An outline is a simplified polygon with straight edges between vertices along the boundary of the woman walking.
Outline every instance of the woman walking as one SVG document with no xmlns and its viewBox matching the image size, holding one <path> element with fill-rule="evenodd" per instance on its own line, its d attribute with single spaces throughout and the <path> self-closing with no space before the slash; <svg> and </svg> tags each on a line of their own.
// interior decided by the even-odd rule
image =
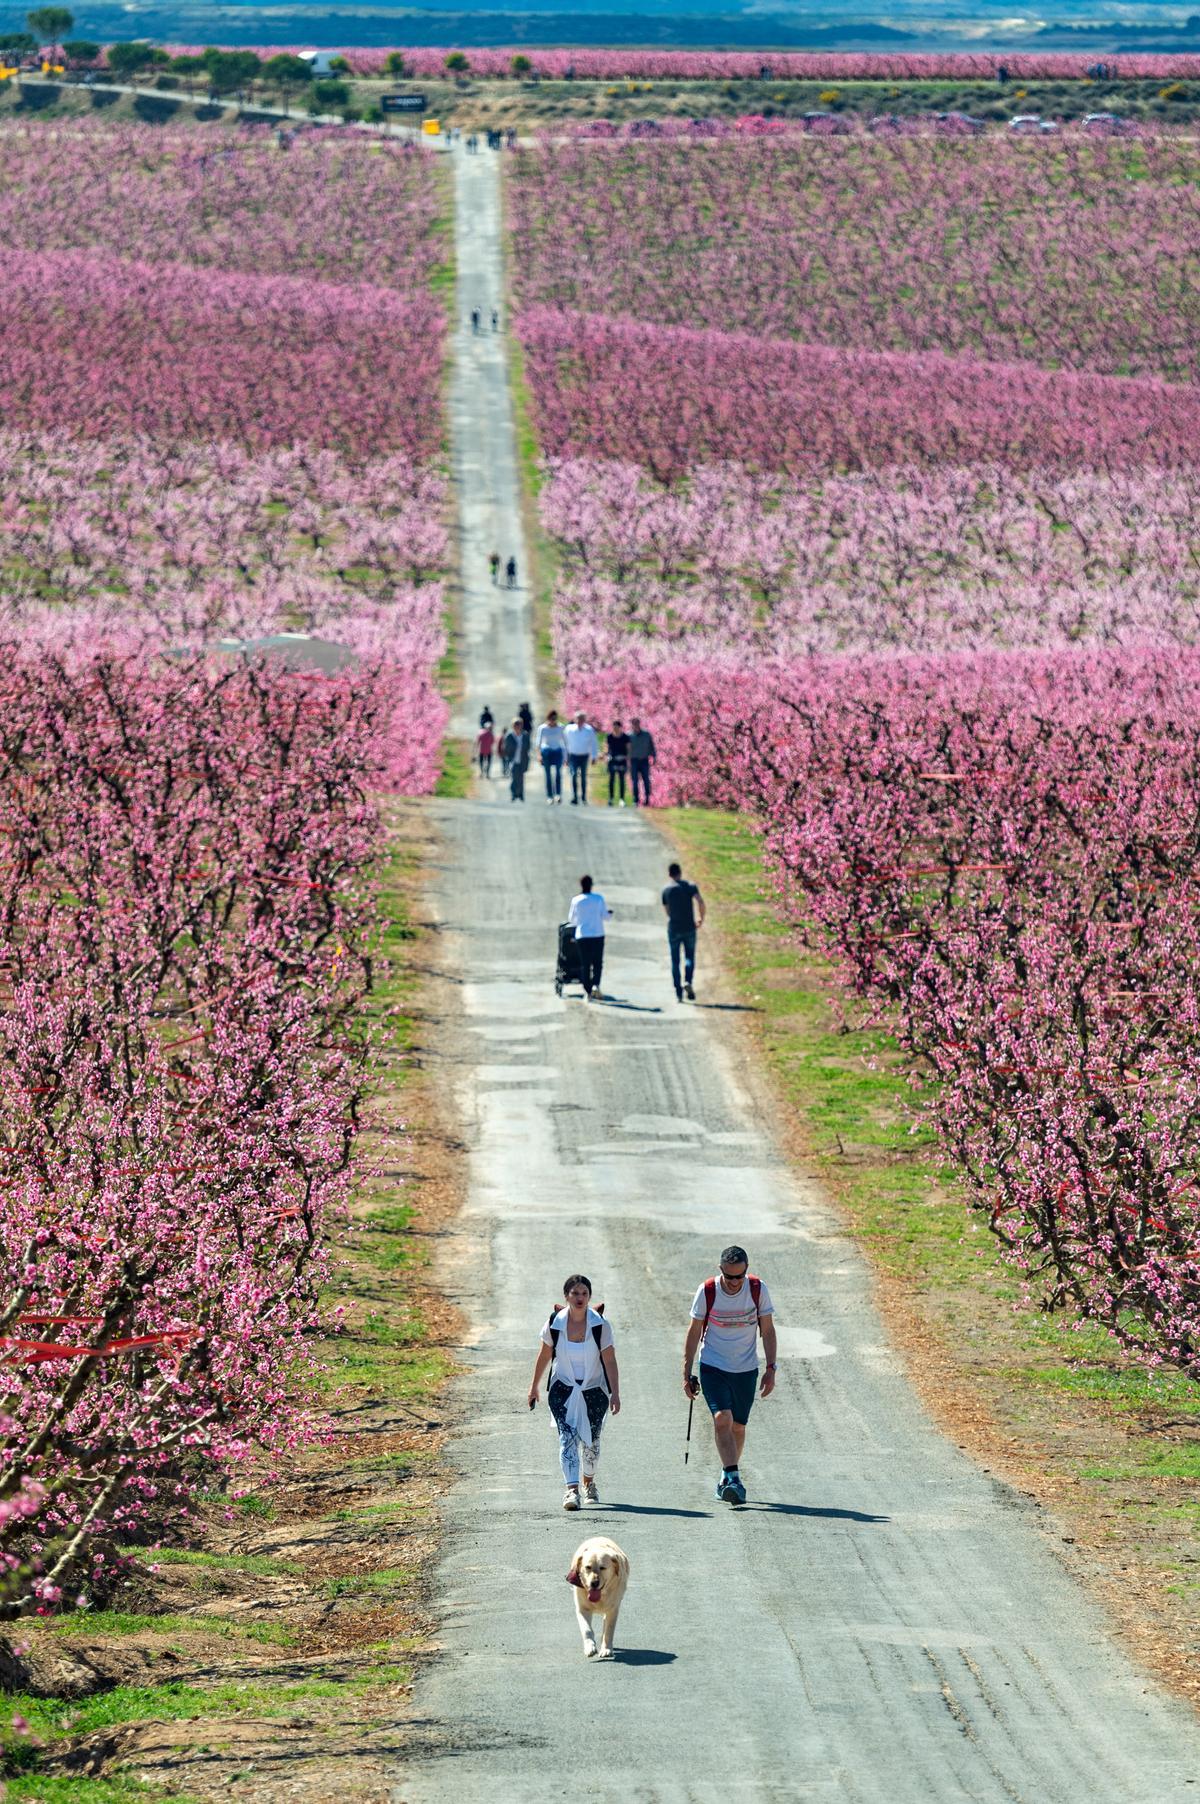
<svg viewBox="0 0 1200 1804">
<path fill-rule="evenodd" d="M 565 1485 L 563 1510 L 578 1511 L 582 1499 L 594 1503 L 599 1501 L 594 1475 L 598 1460 L 600 1432 L 610 1405 L 614 1416 L 620 1411 L 619 1379 L 611 1326 L 590 1303 L 592 1287 L 588 1277 L 574 1273 L 562 1285 L 566 1306 L 554 1312 L 544 1328 L 527 1400 L 530 1410 L 537 1406 L 541 1379 L 551 1365 L 547 1401 L 559 1435 L 560 1462 Z"/>
</svg>

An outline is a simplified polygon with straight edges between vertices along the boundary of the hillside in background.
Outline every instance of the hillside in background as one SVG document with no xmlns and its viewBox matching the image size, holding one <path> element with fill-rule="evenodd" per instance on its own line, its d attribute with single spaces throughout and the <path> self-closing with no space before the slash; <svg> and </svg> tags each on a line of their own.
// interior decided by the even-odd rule
<svg viewBox="0 0 1200 1804">
<path fill-rule="evenodd" d="M 1200 48 L 1200 17 L 1183 8 L 1117 6 L 1112 0 L 1060 0 L 1051 22 L 1017 21 L 1000 0 L 984 0 L 968 14 L 953 0 L 895 0 L 881 19 L 872 0 L 850 0 L 839 8 L 775 5 L 768 10 L 737 0 L 600 0 L 564 10 L 560 0 L 524 0 L 519 7 L 483 5 L 466 10 L 455 0 L 415 8 L 382 6 L 342 7 L 189 4 L 189 0 L 147 0 L 142 4 L 97 4 L 79 8 L 76 28 L 102 39 L 147 38 L 237 44 L 293 42 L 321 46 L 443 45 L 481 46 L 495 43 L 685 45 L 700 47 L 857 48 L 878 45 L 928 51 L 1030 45 L 1115 51 L 1123 47 Z"/>
</svg>

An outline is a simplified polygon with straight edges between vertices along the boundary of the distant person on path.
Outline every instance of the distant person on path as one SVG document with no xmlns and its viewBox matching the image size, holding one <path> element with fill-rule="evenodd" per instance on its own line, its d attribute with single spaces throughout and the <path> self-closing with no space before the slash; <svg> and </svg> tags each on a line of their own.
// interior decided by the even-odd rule
<svg viewBox="0 0 1200 1804">
<path fill-rule="evenodd" d="M 544 1327 L 526 1402 L 532 1411 L 537 1405 L 541 1380 L 551 1365 L 546 1399 L 559 1436 L 560 1464 L 565 1486 L 563 1510 L 577 1511 L 582 1499 L 590 1503 L 600 1502 L 594 1476 L 599 1454 L 599 1439 L 607 1412 L 620 1413 L 619 1377 L 612 1328 L 599 1311 L 591 1307 L 592 1284 L 586 1276 L 574 1273 L 562 1285 L 566 1306 L 554 1312 Z"/>
<path fill-rule="evenodd" d="M 715 1440 L 723 1471 L 715 1491 L 716 1499 L 741 1504 L 748 1500 L 740 1471 L 746 1428 L 758 1385 L 758 1336 L 761 1331 L 766 1362 L 758 1392 L 766 1399 L 773 1391 L 776 1379 L 776 1333 L 771 1299 L 766 1284 L 748 1272 L 748 1256 L 742 1247 L 734 1243 L 721 1252 L 719 1274 L 701 1284 L 693 1301 L 683 1356 L 683 1390 L 690 1400 L 701 1390 L 712 1415 Z M 697 1347 L 700 1351 L 699 1380 L 692 1373 Z"/>
<path fill-rule="evenodd" d="M 588 721 L 584 712 L 580 711 L 566 729 L 566 744 L 571 777 L 572 793 L 572 806 L 581 803 L 587 806 L 587 783 L 590 764 L 599 756 L 599 746 L 595 731 Z"/>
<path fill-rule="evenodd" d="M 562 773 L 566 750 L 565 732 L 559 721 L 557 711 L 552 709 L 548 713 L 546 720 L 538 730 L 537 745 L 545 776 L 547 803 L 562 805 Z"/>
<path fill-rule="evenodd" d="M 628 762 L 630 735 L 622 730 L 622 722 L 616 718 L 606 738 L 606 751 L 608 766 L 608 806 L 614 806 L 614 789 L 619 786 L 619 806 L 624 808 L 626 804 L 626 777 Z"/>
<path fill-rule="evenodd" d="M 651 798 L 651 763 L 656 760 L 656 749 L 652 734 L 647 729 L 643 729 L 639 718 L 633 717 L 631 726 L 629 754 L 633 801 L 635 806 L 639 806 L 639 785 L 642 790 L 642 803 L 649 806 Z"/>
<path fill-rule="evenodd" d="M 587 1001 L 602 1000 L 600 988 L 605 946 L 606 922 L 613 917 L 604 897 L 594 890 L 591 875 L 584 875 L 580 880 L 580 893 L 572 900 L 568 914 L 568 924 L 574 925 L 580 965 L 580 976 Z"/>
<path fill-rule="evenodd" d="M 493 332 L 497 332 L 499 328 L 499 315 L 497 310 L 493 309 L 491 313 L 491 328 Z"/>
<path fill-rule="evenodd" d="M 527 734 L 532 734 L 533 726 L 533 715 L 529 701 L 524 701 L 519 705 L 518 713 L 524 729 Z"/>
<path fill-rule="evenodd" d="M 479 716 L 479 728 L 482 730 L 487 727 L 494 727 L 494 717 L 489 705 L 485 704 Z"/>
<path fill-rule="evenodd" d="M 695 967 L 697 930 L 705 921 L 706 907 L 698 886 L 684 878 L 679 863 L 673 862 L 668 867 L 669 883 L 663 890 L 661 900 L 666 914 L 672 978 L 677 1001 L 682 1001 L 685 994 L 689 1000 L 696 1000 L 693 984 Z M 680 964 L 681 951 L 683 955 L 683 974 L 681 979 Z"/>
<path fill-rule="evenodd" d="M 515 589 L 517 585 L 517 564 L 514 556 L 510 555 L 505 565 L 506 585 L 508 589 Z"/>
<path fill-rule="evenodd" d="M 481 728 L 476 741 L 476 750 L 480 774 L 490 779 L 492 760 L 495 744 L 495 735 L 490 724 Z"/>
<path fill-rule="evenodd" d="M 504 745 L 504 754 L 510 781 L 510 800 L 524 802 L 524 781 L 530 758 L 530 738 L 519 715 L 505 736 Z"/>
<path fill-rule="evenodd" d="M 499 569 L 501 560 L 498 552 L 494 551 L 489 554 L 489 560 L 488 558 L 492 584 L 497 586 Z"/>
<path fill-rule="evenodd" d="M 471 324 L 473 333 L 478 334 L 480 327 L 480 311 L 477 307 L 471 310 Z"/>
</svg>

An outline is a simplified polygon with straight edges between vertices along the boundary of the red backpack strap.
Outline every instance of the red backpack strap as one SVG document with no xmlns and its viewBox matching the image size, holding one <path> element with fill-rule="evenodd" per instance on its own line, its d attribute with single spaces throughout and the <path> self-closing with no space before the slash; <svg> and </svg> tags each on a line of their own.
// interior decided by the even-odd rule
<svg viewBox="0 0 1200 1804">
<path fill-rule="evenodd" d="M 703 1319 L 703 1328 L 706 1333 L 710 1317 L 715 1305 L 717 1281 L 714 1276 L 705 1281 L 703 1288 L 705 1303 L 705 1311 Z"/>
<path fill-rule="evenodd" d="M 762 1285 L 761 1278 L 750 1274 L 748 1280 L 751 1297 L 757 1313 L 759 1307 Z"/>
</svg>

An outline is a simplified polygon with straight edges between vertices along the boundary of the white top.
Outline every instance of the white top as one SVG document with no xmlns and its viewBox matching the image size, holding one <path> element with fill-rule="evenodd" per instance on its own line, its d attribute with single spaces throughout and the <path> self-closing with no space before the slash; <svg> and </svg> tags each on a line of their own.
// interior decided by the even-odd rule
<svg viewBox="0 0 1200 1804">
<path fill-rule="evenodd" d="M 605 921 L 613 916 L 602 894 L 593 891 L 588 893 L 580 893 L 571 901 L 567 923 L 576 925 L 575 940 L 605 937 Z"/>
<path fill-rule="evenodd" d="M 585 1334 L 583 1342 L 570 1342 L 567 1335 L 568 1310 L 565 1306 L 555 1317 L 553 1326 L 560 1330 L 554 1372 L 556 1382 L 568 1383 L 573 1382 L 584 1390 L 605 1386 L 600 1354 L 593 1331 L 596 1325 L 601 1325 L 601 1348 L 611 1348 L 615 1342 L 611 1326 L 596 1310 L 588 1309 Z M 553 1341 L 548 1322 L 541 1331 L 542 1343 L 552 1347 Z M 575 1354 L 583 1355 L 582 1372 L 578 1374 L 575 1367 Z"/>
<path fill-rule="evenodd" d="M 700 1352 L 700 1362 L 731 1374 L 758 1370 L 758 1317 L 773 1314 L 773 1306 L 766 1284 L 762 1282 L 757 1310 L 746 1278 L 736 1294 L 725 1292 L 723 1281 L 718 1277 L 713 1308 Z M 693 1319 L 704 1320 L 706 1302 L 704 1285 L 700 1285 L 690 1311 Z"/>
<path fill-rule="evenodd" d="M 607 1388 L 599 1350 L 613 1346 L 613 1334 L 610 1326 L 598 1312 L 588 1308 L 584 1341 L 576 1343 L 567 1339 L 568 1310 L 566 1306 L 554 1316 L 553 1325 L 559 1332 L 558 1350 L 554 1366 L 554 1382 L 570 1386 L 570 1393 L 564 1405 L 564 1421 L 579 1442 L 589 1449 L 594 1445 L 584 1392 L 596 1388 Z M 541 1337 L 544 1343 L 554 1346 L 549 1323 L 543 1328 Z M 599 1348 L 593 1330 L 597 1325 L 601 1328 Z"/>
<path fill-rule="evenodd" d="M 593 760 L 599 758 L 599 746 L 595 730 L 589 723 L 582 726 L 572 723 L 565 728 L 565 734 L 567 750 L 570 755 L 586 755 Z"/>
<path fill-rule="evenodd" d="M 548 750 L 566 751 L 566 738 L 564 730 L 560 724 L 552 725 L 547 722 L 542 724 L 538 731 L 537 746 L 539 753 Z"/>
</svg>

